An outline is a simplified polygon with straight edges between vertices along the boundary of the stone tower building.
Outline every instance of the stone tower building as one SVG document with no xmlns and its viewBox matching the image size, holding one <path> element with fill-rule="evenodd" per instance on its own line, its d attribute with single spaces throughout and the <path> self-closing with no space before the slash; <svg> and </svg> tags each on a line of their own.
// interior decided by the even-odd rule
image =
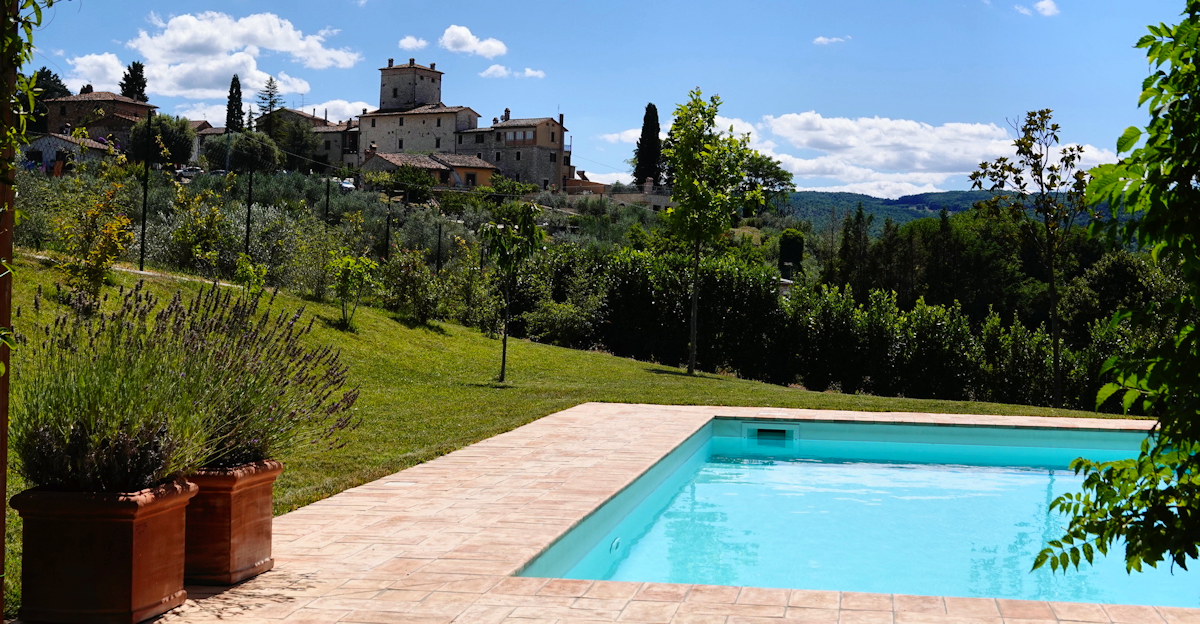
<svg viewBox="0 0 1200 624">
<path fill-rule="evenodd" d="M 381 69 L 380 112 L 405 111 L 431 104 L 441 103 L 441 82 L 442 72 L 436 70 L 433 62 L 427 67 L 415 63 L 415 59 L 410 58 L 407 65 L 394 65 L 393 59 L 388 59 L 388 66 Z"/>
</svg>

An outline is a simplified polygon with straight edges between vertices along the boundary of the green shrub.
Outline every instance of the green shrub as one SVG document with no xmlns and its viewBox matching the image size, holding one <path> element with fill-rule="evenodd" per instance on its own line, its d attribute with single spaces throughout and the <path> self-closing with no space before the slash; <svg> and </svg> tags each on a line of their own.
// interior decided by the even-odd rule
<svg viewBox="0 0 1200 624">
<path fill-rule="evenodd" d="M 377 263 L 367 258 L 359 256 L 347 255 L 344 249 L 331 253 L 326 268 L 331 277 L 335 294 L 340 304 L 343 328 L 351 329 L 354 315 L 363 297 L 373 284 L 374 273 L 378 267 Z"/>
<path fill-rule="evenodd" d="M 425 263 L 421 252 L 414 250 L 397 250 L 380 265 L 378 280 L 381 298 L 386 308 L 392 311 L 406 314 L 420 323 L 427 323 L 437 312 L 437 285 L 431 271 Z"/>
<path fill-rule="evenodd" d="M 114 261 L 122 254 L 133 238 L 130 228 L 132 222 L 121 212 L 116 200 L 122 185 L 113 184 L 99 198 L 77 207 L 60 218 L 57 228 L 63 240 L 68 259 L 60 265 L 68 285 L 77 297 L 77 305 L 82 308 L 91 309 L 98 305 L 100 292 Z"/>
</svg>

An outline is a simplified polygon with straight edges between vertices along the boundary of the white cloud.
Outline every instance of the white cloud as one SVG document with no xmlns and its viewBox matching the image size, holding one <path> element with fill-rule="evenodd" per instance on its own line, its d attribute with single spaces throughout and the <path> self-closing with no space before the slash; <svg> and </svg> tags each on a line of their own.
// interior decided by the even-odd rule
<svg viewBox="0 0 1200 624">
<path fill-rule="evenodd" d="M 504 66 L 499 64 L 494 64 L 479 74 L 481 77 L 488 78 L 506 78 L 511 76 L 511 70 Z"/>
<path fill-rule="evenodd" d="M 175 115 L 183 117 L 193 121 L 206 120 L 215 126 L 220 127 L 225 126 L 226 116 L 226 103 L 214 104 L 210 104 L 203 102 L 197 102 L 195 103 L 183 104 L 175 107 Z M 242 114 L 244 118 L 244 110 Z"/>
<path fill-rule="evenodd" d="M 818 36 L 813 40 L 813 44 L 820 45 L 828 45 L 828 44 L 844 42 L 852 37 L 847 36 L 843 38 L 843 37 L 831 37 Z"/>
<path fill-rule="evenodd" d="M 618 182 L 624 184 L 628 184 L 632 183 L 632 175 L 628 173 L 595 173 L 590 171 L 585 174 L 590 181 L 605 184 L 612 184 Z"/>
<path fill-rule="evenodd" d="M 264 51 L 285 53 L 295 62 L 308 69 L 350 68 L 362 59 L 362 55 L 347 48 L 326 47 L 325 40 L 338 34 L 338 30 L 328 29 L 307 36 L 285 19 L 270 13 L 257 14 L 238 19 L 223 13 L 209 12 L 173 16 L 165 23 L 154 14 L 149 21 L 157 30 L 151 34 L 143 30 L 125 45 L 140 53 L 145 60 L 148 89 L 151 94 L 199 99 L 220 97 L 227 94 L 230 78 L 237 72 L 244 91 L 257 92 L 270 76 L 258 68 L 257 59 Z M 309 82 L 281 71 L 275 77 L 282 93 L 307 93 L 310 89 Z"/>
<path fill-rule="evenodd" d="M 412 51 L 419 50 L 424 48 L 429 44 L 424 38 L 419 38 L 409 35 L 401 39 L 398 44 L 401 49 Z"/>
<path fill-rule="evenodd" d="M 1034 4 L 1034 8 L 1042 15 L 1047 17 L 1056 15 L 1061 13 L 1054 0 L 1041 0 Z"/>
<path fill-rule="evenodd" d="M 541 79 L 546 77 L 545 71 L 525 68 L 523 72 L 518 72 L 500 64 L 494 64 L 479 74 L 483 78 L 508 78 L 512 77 L 521 78 L 536 78 Z"/>
<path fill-rule="evenodd" d="M 967 175 L 981 162 L 1013 154 L 1013 137 L 1006 128 L 990 123 L 948 123 L 936 125 L 910 120 L 882 118 L 827 118 L 814 111 L 763 117 L 757 125 L 740 119 L 717 117 L 717 125 L 724 130 L 732 127 L 734 134 L 750 134 L 752 147 L 779 160 L 783 167 L 794 174 L 799 188 L 813 188 L 815 183 L 835 182 L 832 186 L 819 186 L 823 190 L 837 190 L 889 197 L 936 191 L 950 179 Z M 1086 168 L 1105 162 L 1116 162 L 1116 153 L 1085 144 L 1082 166 Z M 805 158 L 782 152 L 776 141 L 806 153 Z"/>
<path fill-rule="evenodd" d="M 1014 9 L 1018 12 L 1024 15 L 1028 16 L 1032 15 L 1032 11 L 1029 8 L 1022 5 L 1014 5 Z"/>
<path fill-rule="evenodd" d="M 73 91 L 77 92 L 83 85 L 90 84 L 98 91 L 119 91 L 119 83 L 125 71 L 125 66 L 115 54 L 109 53 L 90 54 L 67 59 L 72 68 L 70 74 L 64 79 L 64 83 Z"/>
<path fill-rule="evenodd" d="M 473 34 L 466 26 L 451 25 L 444 32 L 439 41 L 440 46 L 451 51 L 478 55 L 490 59 L 507 54 L 507 48 L 504 43 L 494 38 L 490 38 L 482 40 Z"/>
<path fill-rule="evenodd" d="M 635 144 L 640 139 L 641 133 L 641 128 L 634 128 L 615 133 L 600 135 L 599 139 L 612 143 L 624 143 Z M 667 132 L 659 132 L 660 139 L 665 140 L 667 136 Z"/>
<path fill-rule="evenodd" d="M 343 99 L 336 99 L 317 104 L 306 105 L 303 110 L 312 114 L 315 108 L 315 115 L 323 118 L 327 115 L 330 122 L 347 120 L 362 114 L 362 109 L 372 110 L 376 107 L 364 101 L 351 102 Z"/>
</svg>

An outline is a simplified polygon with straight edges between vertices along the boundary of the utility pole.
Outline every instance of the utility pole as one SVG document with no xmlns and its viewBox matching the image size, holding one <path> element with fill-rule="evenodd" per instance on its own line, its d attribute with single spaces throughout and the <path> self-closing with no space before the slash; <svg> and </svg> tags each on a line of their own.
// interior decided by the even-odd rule
<svg viewBox="0 0 1200 624">
<path fill-rule="evenodd" d="M 144 165 L 145 169 L 143 179 L 143 196 L 140 240 L 139 271 L 144 271 L 146 248 L 146 233 L 149 208 L 148 199 L 149 176 L 153 158 L 153 128 L 154 112 L 152 108 L 148 113 Z"/>
<path fill-rule="evenodd" d="M 331 187 L 331 182 L 330 175 L 331 174 L 327 173 L 326 184 L 326 188 L 324 212 L 324 220 L 327 225 L 329 221 L 329 211 Z"/>
</svg>

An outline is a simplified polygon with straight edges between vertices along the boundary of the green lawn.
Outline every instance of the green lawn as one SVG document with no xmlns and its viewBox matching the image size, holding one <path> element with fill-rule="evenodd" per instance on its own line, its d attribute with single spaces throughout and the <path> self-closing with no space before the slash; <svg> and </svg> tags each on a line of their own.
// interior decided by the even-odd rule
<svg viewBox="0 0 1200 624">
<path fill-rule="evenodd" d="M 588 401 L 713 405 L 727 405 L 1079 417 L 1098 414 L 1003 404 L 907 399 L 812 392 L 715 375 L 686 376 L 678 369 L 603 354 L 553 347 L 520 340 L 509 340 L 509 383 L 493 384 L 499 365 L 500 343 L 474 330 L 447 323 L 410 327 L 380 310 L 360 307 L 353 332 L 343 332 L 330 325 L 340 315 L 335 305 L 314 303 L 281 293 L 274 306 L 291 309 L 303 306 L 317 318 L 312 339 L 340 347 L 354 383 L 362 387 L 357 409 L 362 425 L 346 436 L 347 445 L 339 450 L 307 449 L 283 459 L 287 467 L 276 487 L 276 513 L 281 513 L 501 433 L 551 413 Z M 51 293 L 59 274 L 34 260 L 17 259 L 14 303 L 22 312 L 16 323 L 18 331 L 33 319 L 33 295 L 38 284 Z M 146 278 L 148 289 L 165 300 L 177 291 L 195 292 L 202 284 L 166 277 Z M 19 525 L 10 510 L 7 525 L 8 578 L 14 580 L 19 549 Z M 140 277 L 118 271 L 114 280 L 129 287 Z M 51 320 L 57 306 L 43 303 L 40 320 Z M 7 616 L 11 618 L 14 593 L 6 581 Z M 14 479 L 8 494 L 19 492 L 22 485 Z M 13 359 L 19 367 L 20 352 Z"/>
</svg>

